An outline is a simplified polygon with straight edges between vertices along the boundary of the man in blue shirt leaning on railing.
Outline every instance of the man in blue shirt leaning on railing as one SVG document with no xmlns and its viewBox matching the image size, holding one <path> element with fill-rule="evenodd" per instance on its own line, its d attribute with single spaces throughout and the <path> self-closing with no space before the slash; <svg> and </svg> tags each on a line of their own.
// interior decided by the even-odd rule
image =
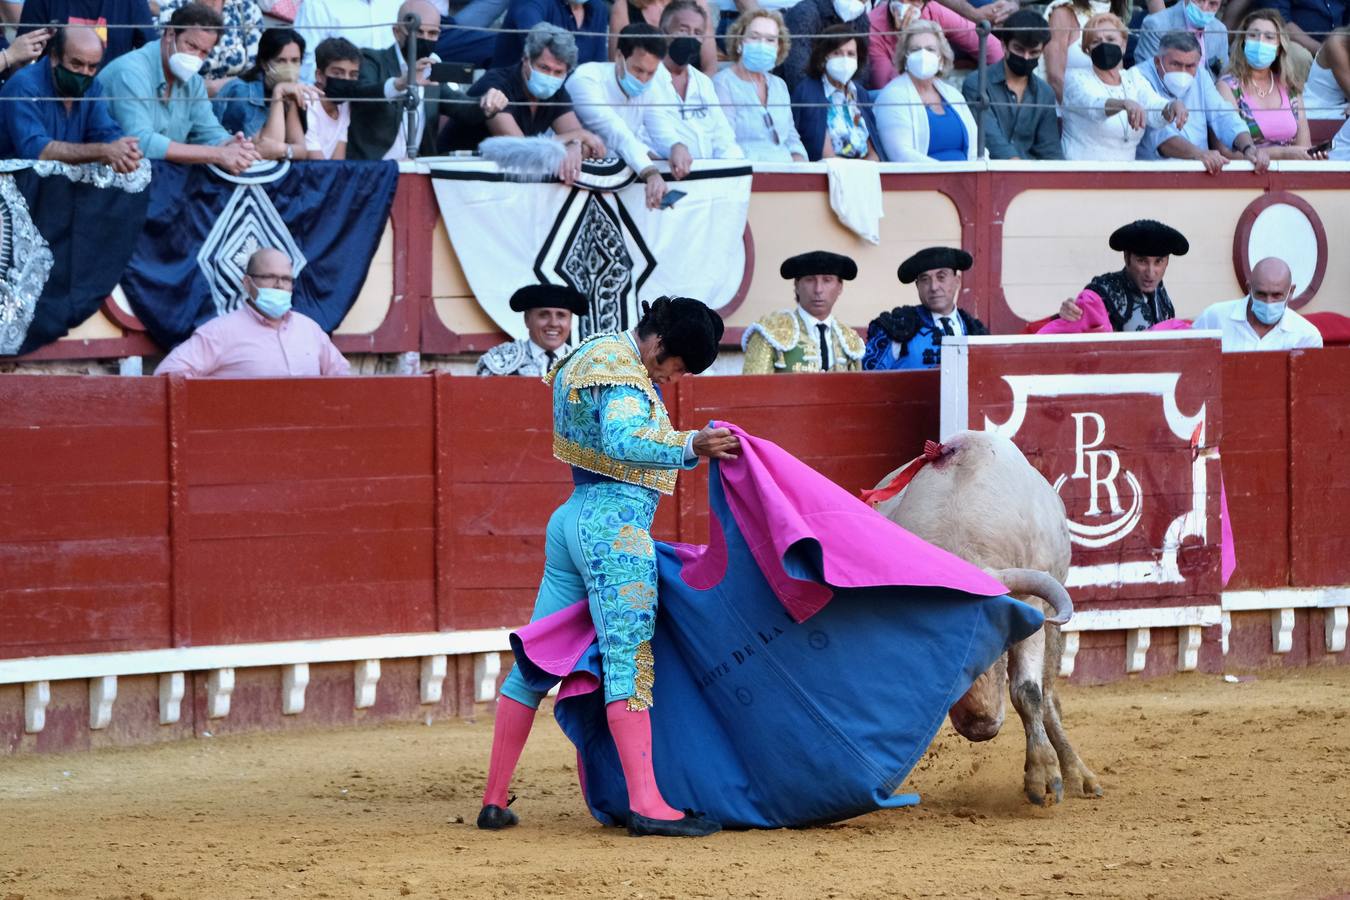
<svg viewBox="0 0 1350 900">
<path fill-rule="evenodd" d="M 101 87 L 93 80 L 103 56 L 103 44 L 93 27 L 69 26 L 56 31 L 49 44 L 46 59 L 40 59 L 13 75 L 0 94 L 0 158 L 48 160 L 70 163 L 103 163 L 124 174 L 136 170 L 142 157 L 137 138 L 124 136 L 103 100 Z"/>
</svg>

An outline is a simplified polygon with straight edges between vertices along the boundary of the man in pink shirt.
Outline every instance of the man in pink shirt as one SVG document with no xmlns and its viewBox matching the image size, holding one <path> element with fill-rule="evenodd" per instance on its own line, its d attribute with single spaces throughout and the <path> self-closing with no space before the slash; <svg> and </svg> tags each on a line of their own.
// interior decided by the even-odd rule
<svg viewBox="0 0 1350 900">
<path fill-rule="evenodd" d="M 291 260 L 277 249 L 263 248 L 250 256 L 243 284 L 247 299 L 235 311 L 207 322 L 168 355 L 156 369 L 155 375 L 179 373 L 197 377 L 232 377 L 341 376 L 349 373 L 349 364 L 315 321 L 291 308 L 291 295 L 294 282 Z"/>
</svg>

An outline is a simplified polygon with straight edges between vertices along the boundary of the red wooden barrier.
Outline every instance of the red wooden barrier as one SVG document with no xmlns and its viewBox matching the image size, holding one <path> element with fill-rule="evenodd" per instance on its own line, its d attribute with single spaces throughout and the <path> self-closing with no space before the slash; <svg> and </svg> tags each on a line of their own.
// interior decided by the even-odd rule
<svg viewBox="0 0 1350 900">
<path fill-rule="evenodd" d="M 1289 354 L 1279 353 L 1224 354 L 1222 370 L 1224 437 L 1222 445 L 1222 470 L 1238 563 L 1228 589 L 1283 587 L 1289 584 L 1289 481 L 1290 477 L 1289 428 Z"/>
<path fill-rule="evenodd" d="M 176 644 L 209 644 L 434 630 L 433 440 L 430 378 L 229 381 L 187 380 L 182 431 L 175 427 L 175 451 L 181 459 L 180 489 L 174 511 Z"/>
<path fill-rule="evenodd" d="M 1350 468 L 1346 464 L 1345 436 L 1350 430 L 1350 349 L 1336 348 L 1290 354 L 1289 420 L 1290 452 L 1290 582 L 1297 586 L 1340 585 L 1350 583 L 1350 528 L 1344 512 L 1350 505 Z"/>
<path fill-rule="evenodd" d="M 1216 602 L 1219 591 L 1218 467 L 1206 464 L 1207 452 L 1221 443 L 1221 359 L 1218 339 L 1157 335 L 1144 338 L 976 338 L 943 354 L 944 434 L 962 428 L 995 430 L 1014 441 L 1063 498 L 1075 547 L 1069 583 L 1081 608 L 1151 608 Z"/>
<path fill-rule="evenodd" d="M 678 426 L 683 429 L 700 428 L 713 419 L 731 422 L 754 434 L 772 440 L 850 491 L 873 487 L 885 474 L 921 452 L 924 440 L 936 438 L 938 425 L 938 372 L 804 374 L 685 379 L 679 383 Z M 699 544 L 707 540 L 706 469 L 680 476 L 680 540 Z"/>
<path fill-rule="evenodd" d="M 5 377 L 0 382 L 0 510 L 0 657 L 140 649 L 165 644 L 170 630 L 170 558 L 167 533 L 169 491 L 164 381 L 154 379 Z"/>
</svg>

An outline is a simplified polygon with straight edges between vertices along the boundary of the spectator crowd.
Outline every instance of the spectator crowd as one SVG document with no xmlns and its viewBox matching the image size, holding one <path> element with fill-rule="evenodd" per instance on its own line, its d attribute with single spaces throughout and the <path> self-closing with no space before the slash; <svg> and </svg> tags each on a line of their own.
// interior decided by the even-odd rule
<svg viewBox="0 0 1350 900">
<path fill-rule="evenodd" d="M 776 163 L 834 158 L 937 163 L 979 159 L 1104 161 L 1190 159 L 1214 174 L 1240 158 L 1262 173 L 1271 161 L 1350 157 L 1350 140 L 1313 140 L 1313 123 L 1329 134 L 1346 118 L 1350 81 L 1348 0 L 1151 0 L 1053 0 L 1041 9 L 1006 0 L 665 0 L 214 0 L 0 0 L 14 39 L 0 39 L 0 157 L 104 164 L 121 173 L 135 170 L 143 159 L 212 164 L 237 174 L 260 160 L 392 160 L 476 149 L 485 138 L 541 138 L 558 153 L 557 175 L 571 184 L 586 158 L 620 157 L 645 184 L 647 204 L 659 208 L 669 188 L 658 161 L 679 181 L 702 159 Z M 747 372 L 934 366 L 943 336 L 982 333 L 982 323 L 954 307 L 971 256 L 954 248 L 931 248 L 900 265 L 899 280 L 916 286 L 920 303 L 878 315 L 865 342 L 832 319 L 831 308 L 857 267 L 845 257 L 813 251 L 783 263 L 799 303 L 746 331 Z M 1182 236 L 1135 223 L 1112 236 L 1126 263 L 1065 302 L 1052 328 L 1155 328 L 1173 317 L 1160 274 L 1168 258 L 1185 252 Z M 276 255 L 262 255 L 247 284 L 249 303 L 177 351 L 171 365 L 194 371 L 219 358 L 221 340 L 279 349 L 287 367 L 339 372 L 346 364 L 306 326 L 287 327 Z M 1201 319 L 1256 345 L 1299 324 L 1288 300 L 1289 267 L 1269 259 L 1254 269 L 1252 295 Z M 518 301 L 530 324 L 530 342 L 483 364 L 485 373 L 546 368 L 566 338 L 578 298 L 535 293 Z"/>
<path fill-rule="evenodd" d="M 1262 172 L 1271 160 L 1350 156 L 1350 142 L 1326 139 L 1346 117 L 1350 80 L 1350 31 L 1345 0 L 1136 0 L 1053 0 L 1042 8 L 1001 0 L 642 0 L 90 0 L 0 0 L 15 37 L 0 41 L 0 150 L 4 155 L 132 167 L 143 157 L 240 170 L 261 159 L 393 159 L 475 149 L 486 137 L 550 137 L 565 146 L 560 174 L 571 181 L 584 158 L 618 155 L 647 181 L 653 206 L 664 194 L 652 162 L 666 160 L 678 181 L 699 158 L 779 163 L 836 157 L 902 162 L 1008 159 L 1105 161 L 1192 159 L 1212 173 L 1241 158 Z"/>
</svg>

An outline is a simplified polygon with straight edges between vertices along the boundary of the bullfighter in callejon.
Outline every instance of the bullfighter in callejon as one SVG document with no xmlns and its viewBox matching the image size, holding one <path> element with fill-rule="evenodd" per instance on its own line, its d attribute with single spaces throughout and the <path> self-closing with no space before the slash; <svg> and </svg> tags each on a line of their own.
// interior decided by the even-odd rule
<svg viewBox="0 0 1350 900">
<path fill-rule="evenodd" d="M 535 284 L 522 287 L 513 294 L 509 302 L 510 309 L 523 314 L 527 337 L 495 346 L 480 356 L 475 373 L 480 376 L 511 375 L 544 376 L 562 355 L 571 336 L 575 317 L 584 316 L 589 308 L 588 297 L 565 285 Z"/>
<path fill-rule="evenodd" d="M 700 457 L 734 460 L 740 441 L 725 427 L 676 432 L 671 425 L 658 388 L 707 369 L 715 360 L 724 326 L 719 316 L 697 299 L 663 297 L 648 306 L 634 331 L 592 336 L 561 361 L 545 379 L 553 388 L 554 456 L 571 466 L 574 491 L 547 524 L 545 572 L 533 611 L 534 621 L 586 600 L 602 657 L 605 715 L 619 758 L 628 792 L 628 830 L 632 835 L 703 836 L 721 830 L 717 821 L 666 804 L 653 773 L 651 708 L 654 677 L 651 647 L 657 612 L 657 562 L 650 529 L 660 494 L 672 494 L 679 470 L 695 468 Z M 544 693 L 526 682 L 517 665 L 504 681 L 498 706 L 488 778 L 477 827 L 492 830 L 514 826 L 519 819 L 508 807 L 508 787 Z"/>
<path fill-rule="evenodd" d="M 869 324 L 863 368 L 869 370 L 932 368 L 940 365 L 942 340 L 945 336 L 989 334 L 981 320 L 956 307 L 962 287 L 962 273 L 973 266 L 973 257 L 963 250 L 942 246 L 925 248 L 907 259 L 898 267 L 897 276 L 902 285 L 914 283 L 920 304 L 897 307 L 880 315 Z"/>
<path fill-rule="evenodd" d="M 864 348 L 863 342 L 853 329 L 842 325 L 833 316 L 832 311 L 843 291 L 844 282 L 857 277 L 857 264 L 847 256 L 825 251 L 812 251 L 785 259 L 780 268 L 781 277 L 793 280 L 795 307 L 776 311 L 763 316 L 745 330 L 742 345 L 745 352 L 743 374 L 763 374 L 832 371 L 860 371 Z"/>
</svg>

